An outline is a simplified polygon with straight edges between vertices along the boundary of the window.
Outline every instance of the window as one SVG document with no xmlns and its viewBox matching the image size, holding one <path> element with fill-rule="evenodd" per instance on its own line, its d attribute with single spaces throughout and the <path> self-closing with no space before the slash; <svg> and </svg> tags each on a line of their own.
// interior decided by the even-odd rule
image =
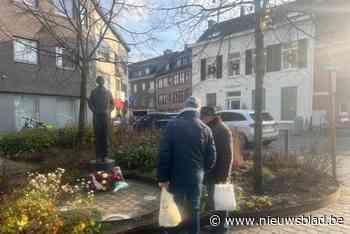
<svg viewBox="0 0 350 234">
<path fill-rule="evenodd" d="M 38 62 L 38 42 L 33 40 L 17 38 L 14 41 L 14 61 L 19 62 L 31 64 L 37 64 Z"/>
<path fill-rule="evenodd" d="M 189 71 L 188 70 L 185 74 L 185 81 L 189 81 L 191 78 L 191 72 Z"/>
<path fill-rule="evenodd" d="M 28 7 L 35 8 L 38 6 L 38 1 L 36 0 L 14 0 L 19 3 L 23 3 L 24 5 Z"/>
<path fill-rule="evenodd" d="M 178 60 L 177 58 L 176 65 L 178 67 L 180 67 L 182 64 L 182 60 L 180 57 Z"/>
<path fill-rule="evenodd" d="M 142 84 L 142 89 L 143 91 L 146 90 L 146 83 L 144 81 Z"/>
<path fill-rule="evenodd" d="M 267 72 L 271 72 L 280 71 L 281 69 L 281 48 L 282 48 L 281 44 L 274 44 L 276 45 L 271 45 L 267 47 L 267 51 L 266 66 L 266 70 Z"/>
<path fill-rule="evenodd" d="M 110 47 L 106 41 L 104 40 L 103 40 L 100 45 L 99 49 L 98 50 L 98 56 L 104 60 L 105 61 L 110 61 Z"/>
<path fill-rule="evenodd" d="M 282 49 L 282 61 L 283 69 L 298 68 L 296 67 L 303 68 L 307 66 L 307 41 L 306 39 L 302 39 L 302 40 L 290 42 L 290 43 L 283 44 Z"/>
<path fill-rule="evenodd" d="M 227 93 L 226 104 L 226 108 L 229 109 L 241 109 L 241 100 L 240 102 L 241 96 L 241 91 L 232 91 Z"/>
<path fill-rule="evenodd" d="M 206 95 L 207 102 L 207 106 L 214 107 L 216 107 L 216 93 L 211 93 Z"/>
<path fill-rule="evenodd" d="M 264 113 L 261 113 L 262 120 L 265 121 L 272 121 L 274 120 L 272 116 L 267 112 L 262 112 Z M 249 114 L 251 118 L 255 121 L 255 113 L 250 113 L 252 114 Z"/>
<path fill-rule="evenodd" d="M 73 56 L 69 56 L 69 55 L 64 48 L 60 47 L 56 47 L 56 65 L 58 68 L 67 69 L 74 69 L 74 63 L 71 61 L 72 57 Z"/>
<path fill-rule="evenodd" d="M 134 93 L 137 93 L 138 89 L 137 91 L 137 84 L 134 84 L 133 87 Z"/>
<path fill-rule="evenodd" d="M 162 94 L 158 96 L 158 104 L 161 105 L 166 105 L 168 103 L 169 99 L 169 95 Z"/>
<path fill-rule="evenodd" d="M 297 68 L 297 62 L 298 46 L 297 41 L 295 41 L 287 44 L 283 44 L 282 49 L 283 65 L 283 69 Z"/>
<path fill-rule="evenodd" d="M 154 81 L 150 81 L 149 85 L 150 89 L 154 89 Z"/>
<path fill-rule="evenodd" d="M 118 79 L 116 79 L 116 84 L 115 82 L 116 88 L 117 91 L 121 90 L 121 81 Z"/>
<path fill-rule="evenodd" d="M 180 74 L 180 78 L 179 83 L 182 84 L 185 82 L 185 72 L 181 72 Z"/>
<path fill-rule="evenodd" d="M 73 15 L 73 1 L 71 0 L 53 0 L 53 4 L 55 8 L 56 13 L 59 14 L 63 16 L 67 16 L 72 17 Z"/>
<path fill-rule="evenodd" d="M 227 122 L 232 121 L 238 122 L 242 121 L 246 121 L 246 119 L 243 115 L 239 113 L 229 112 L 224 112 L 219 114 L 223 121 Z"/>
<path fill-rule="evenodd" d="M 180 82 L 180 72 L 178 72 L 175 74 L 174 81 L 174 85 L 178 85 Z"/>
<path fill-rule="evenodd" d="M 150 68 L 148 67 L 146 67 L 145 72 L 146 75 L 149 75 L 150 73 Z"/>
<path fill-rule="evenodd" d="M 240 54 L 239 52 L 237 53 L 230 53 L 228 56 L 228 74 L 229 76 L 233 76 L 240 75 Z"/>
<path fill-rule="evenodd" d="M 222 78 L 222 62 L 223 60 L 222 55 L 219 55 L 215 57 L 210 57 L 206 59 L 201 59 L 201 80 L 203 81 L 207 79 L 218 79 Z"/>
<path fill-rule="evenodd" d="M 167 78 L 163 78 L 162 80 L 163 84 L 163 87 L 168 87 L 168 79 Z"/>
</svg>

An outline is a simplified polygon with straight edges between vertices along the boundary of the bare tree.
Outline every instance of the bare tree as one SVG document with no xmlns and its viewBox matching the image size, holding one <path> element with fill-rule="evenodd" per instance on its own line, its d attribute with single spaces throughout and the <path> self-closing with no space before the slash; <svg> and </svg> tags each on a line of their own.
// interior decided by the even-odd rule
<svg viewBox="0 0 350 234">
<path fill-rule="evenodd" d="M 274 30 L 273 24 L 283 22 L 291 25 L 291 27 L 304 33 L 309 36 L 313 37 L 313 35 L 309 34 L 301 29 L 292 19 L 288 18 L 289 13 L 298 12 L 298 16 L 303 16 L 313 17 L 309 12 L 304 12 L 299 8 L 292 7 L 289 3 L 294 1 L 286 0 L 218 0 L 214 1 L 194 0 L 177 0 L 172 5 L 162 6 L 158 6 L 158 10 L 165 12 L 165 18 L 171 18 L 171 22 L 178 28 L 182 35 L 187 35 L 187 40 L 192 40 L 197 38 L 198 33 L 202 32 L 210 19 L 218 23 L 222 19 L 230 19 L 239 16 L 242 9 L 251 13 L 255 13 L 255 52 L 256 56 L 255 61 L 255 140 L 254 162 L 255 178 L 255 189 L 257 193 L 263 193 L 262 158 L 262 110 L 263 84 L 265 72 L 264 37 L 265 32 Z M 280 22 L 274 22 L 272 17 L 277 7 L 284 12 L 279 15 Z M 204 42 L 202 50 L 192 56 L 198 56 L 211 42 Z M 226 35 L 216 37 L 216 39 L 221 40 L 218 53 L 220 53 L 222 43 Z M 199 84 L 193 84 L 194 87 Z"/>
<path fill-rule="evenodd" d="M 107 2 L 99 0 L 48 0 L 35 7 L 23 0 L 18 6 L 23 13 L 27 13 L 34 17 L 41 26 L 44 31 L 50 36 L 56 45 L 63 49 L 61 51 L 47 50 L 54 56 L 61 56 L 62 60 L 71 62 L 79 72 L 80 76 L 80 98 L 79 121 L 79 133 L 78 140 L 81 145 L 85 134 L 87 107 L 87 92 L 89 81 L 89 77 L 91 77 L 91 64 L 94 62 L 100 62 L 127 65 L 127 59 L 120 56 L 113 59 L 100 56 L 99 51 L 101 45 L 107 41 L 112 41 L 126 45 L 124 39 L 120 36 L 119 31 L 123 31 L 131 36 L 142 36 L 145 41 L 152 39 L 151 33 L 154 29 L 150 28 L 144 32 L 139 32 L 129 29 L 127 25 L 122 25 L 117 22 L 123 13 L 144 7 L 141 5 L 130 4 L 128 0 L 112 0 Z M 113 31 L 118 38 L 108 36 L 108 30 Z M 139 42 L 135 38 L 134 47 Z M 39 53 L 44 52 L 41 47 Z"/>
</svg>

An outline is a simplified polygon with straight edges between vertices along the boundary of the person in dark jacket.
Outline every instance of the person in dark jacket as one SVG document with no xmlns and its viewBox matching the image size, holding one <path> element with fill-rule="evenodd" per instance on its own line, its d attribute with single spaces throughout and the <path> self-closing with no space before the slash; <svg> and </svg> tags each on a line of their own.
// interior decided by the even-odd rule
<svg viewBox="0 0 350 234">
<path fill-rule="evenodd" d="M 230 130 L 223 122 L 220 117 L 216 115 L 214 108 L 210 107 L 203 107 L 201 110 L 201 120 L 205 123 L 210 127 L 212 131 L 217 152 L 217 157 L 216 164 L 212 171 L 206 176 L 206 181 L 208 192 L 208 210 L 215 211 L 214 202 L 214 190 L 215 184 L 221 184 L 229 182 L 232 168 L 233 160 L 233 146 L 232 135 Z M 212 227 L 216 233 L 225 233 L 226 229 L 225 225 L 221 225 L 218 227 Z M 221 212 L 217 212 L 221 219 L 221 220 L 225 220 L 228 214 L 225 210 Z M 221 223 L 224 224 L 224 222 Z"/>
<path fill-rule="evenodd" d="M 185 109 L 181 112 L 177 118 L 169 122 L 163 133 L 160 145 L 158 168 L 158 181 L 161 188 L 167 188 L 174 195 L 174 199 L 178 206 L 183 208 L 186 214 L 190 216 L 188 222 L 185 221 L 187 230 L 189 234 L 200 234 L 200 203 L 204 174 L 214 167 L 216 158 L 216 151 L 211 130 L 200 120 L 199 115 L 200 104 L 198 99 L 194 97 L 189 97 L 185 103 Z M 179 233 L 175 230 L 167 230 L 167 233 Z"/>
</svg>

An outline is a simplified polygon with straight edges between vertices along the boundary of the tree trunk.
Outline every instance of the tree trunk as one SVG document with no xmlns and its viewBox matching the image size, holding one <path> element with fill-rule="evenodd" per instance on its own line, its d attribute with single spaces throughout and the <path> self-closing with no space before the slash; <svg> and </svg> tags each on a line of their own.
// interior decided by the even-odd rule
<svg viewBox="0 0 350 234">
<path fill-rule="evenodd" d="M 78 138 L 78 145 L 80 148 L 83 144 L 85 137 L 86 130 L 85 128 L 86 124 L 87 102 L 86 104 L 87 96 L 87 82 L 89 73 L 88 68 L 89 70 L 87 63 L 83 61 L 83 64 L 81 72 L 81 77 L 80 96 L 80 107 L 79 111 Z"/>
<path fill-rule="evenodd" d="M 255 84 L 255 143 L 254 160 L 255 182 L 255 192 L 262 195 L 263 189 L 262 161 L 262 120 L 261 116 L 262 108 L 262 95 L 264 72 L 265 68 L 264 63 L 264 38 L 263 33 L 261 29 L 261 21 L 263 16 L 262 1 L 264 0 L 255 0 L 255 11 L 257 20 L 256 25 L 255 37 L 256 51 L 256 67 L 255 71 L 256 75 Z"/>
</svg>

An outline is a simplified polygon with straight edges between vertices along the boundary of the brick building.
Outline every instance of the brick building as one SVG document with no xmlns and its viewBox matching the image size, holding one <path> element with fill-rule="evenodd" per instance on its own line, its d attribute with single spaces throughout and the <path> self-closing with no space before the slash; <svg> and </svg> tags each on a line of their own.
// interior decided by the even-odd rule
<svg viewBox="0 0 350 234">
<path fill-rule="evenodd" d="M 180 110 L 183 108 L 183 104 L 187 97 L 191 96 L 192 90 L 192 54 L 190 49 L 186 49 L 182 52 L 176 53 L 170 65 L 170 69 L 160 74 L 156 79 L 157 89 L 158 111 L 166 111 L 175 112 Z"/>
<path fill-rule="evenodd" d="M 178 52 L 173 52 L 169 50 L 165 51 L 163 55 L 133 64 L 129 66 L 129 76 L 130 98 L 133 110 L 164 111 L 179 111 L 182 107 L 184 100 L 191 95 L 191 79 L 192 75 L 191 50 L 186 48 L 184 51 Z"/>
</svg>

